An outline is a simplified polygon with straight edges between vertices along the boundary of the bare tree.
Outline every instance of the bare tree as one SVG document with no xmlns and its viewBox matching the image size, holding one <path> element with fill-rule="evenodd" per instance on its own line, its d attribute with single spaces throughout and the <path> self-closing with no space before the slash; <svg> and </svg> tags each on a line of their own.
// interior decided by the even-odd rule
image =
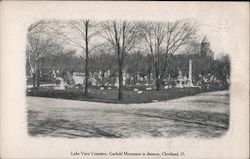
<svg viewBox="0 0 250 159">
<path fill-rule="evenodd" d="M 98 44 L 91 43 L 91 42 L 93 38 L 97 34 L 96 25 L 94 22 L 90 22 L 90 20 L 84 20 L 74 20 L 64 23 L 64 27 L 61 28 L 64 28 L 60 30 L 56 29 L 56 33 L 62 36 L 70 42 L 70 44 L 75 46 L 79 48 L 82 52 L 85 57 L 85 96 L 88 96 L 89 78 L 89 58 L 90 54 L 95 48 Z"/>
<path fill-rule="evenodd" d="M 143 39 L 144 39 L 149 51 L 153 57 L 153 61 L 155 70 L 155 80 L 156 90 L 159 90 L 166 72 L 167 68 L 172 56 L 183 46 L 190 42 L 191 39 L 192 41 L 192 35 L 194 34 L 195 30 L 190 24 L 182 21 L 177 21 L 175 22 L 148 22 L 140 23 L 141 28 L 143 29 L 142 33 Z"/>
<path fill-rule="evenodd" d="M 31 73 L 33 77 L 33 88 L 35 88 L 39 87 L 38 73 L 40 64 L 39 63 L 40 59 L 48 54 L 52 52 L 55 52 L 62 48 L 61 45 L 58 44 L 54 42 L 53 41 L 46 33 L 47 25 L 42 21 L 40 21 L 32 25 L 28 28 L 28 34 L 27 38 L 28 42 L 26 50 L 27 62 L 28 65 Z"/>
<path fill-rule="evenodd" d="M 102 27 L 104 30 L 102 34 L 100 34 L 101 36 L 109 42 L 114 51 L 117 55 L 118 66 L 119 82 L 119 86 L 118 99 L 122 101 L 123 95 L 123 91 L 122 93 L 123 87 L 123 72 L 124 62 L 124 58 L 131 50 L 135 46 L 137 35 L 137 31 L 136 26 L 134 23 L 125 21 L 108 21 L 103 23 L 102 22 Z"/>
</svg>

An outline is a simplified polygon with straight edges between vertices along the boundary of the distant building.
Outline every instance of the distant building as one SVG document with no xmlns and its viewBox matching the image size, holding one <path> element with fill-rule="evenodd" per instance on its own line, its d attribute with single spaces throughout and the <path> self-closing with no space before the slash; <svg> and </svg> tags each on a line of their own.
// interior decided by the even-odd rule
<svg viewBox="0 0 250 159">
<path fill-rule="evenodd" d="M 210 43 L 207 38 L 206 36 L 205 36 L 202 41 L 201 44 L 201 51 L 200 49 L 201 57 L 205 58 L 203 57 L 208 57 L 212 59 L 214 59 L 214 53 L 210 48 Z"/>
</svg>

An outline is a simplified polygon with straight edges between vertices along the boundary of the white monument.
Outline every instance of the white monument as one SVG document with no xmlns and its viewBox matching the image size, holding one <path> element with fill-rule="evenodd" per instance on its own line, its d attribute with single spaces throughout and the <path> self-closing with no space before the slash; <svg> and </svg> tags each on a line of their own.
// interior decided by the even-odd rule
<svg viewBox="0 0 250 159">
<path fill-rule="evenodd" d="M 52 74 L 53 78 L 56 78 L 56 71 L 54 70 L 53 69 Z"/>
<path fill-rule="evenodd" d="M 133 91 L 136 92 L 139 90 L 136 88 L 134 88 Z"/>
<path fill-rule="evenodd" d="M 90 79 L 92 86 L 96 86 L 97 84 L 97 80 L 94 78 L 92 78 Z"/>
<path fill-rule="evenodd" d="M 137 91 L 137 94 L 142 94 L 144 92 L 142 91 Z"/>
<path fill-rule="evenodd" d="M 177 82 L 176 87 L 179 88 L 183 88 L 183 76 L 181 70 L 179 70 L 179 75 L 177 79 Z"/>
<path fill-rule="evenodd" d="M 124 74 L 123 79 L 122 85 L 124 86 L 126 83 L 126 78 L 127 80 L 126 75 L 125 76 Z"/>
<path fill-rule="evenodd" d="M 63 78 L 59 77 L 57 77 L 56 80 L 56 85 L 54 87 L 55 90 L 65 90 L 65 87 Z"/>
<path fill-rule="evenodd" d="M 110 70 L 107 71 L 107 72 L 108 77 L 109 76 L 111 75 Z"/>
<path fill-rule="evenodd" d="M 194 87 L 194 86 L 192 82 L 192 61 L 193 60 L 189 59 L 189 73 L 188 78 L 187 87 Z"/>
<path fill-rule="evenodd" d="M 116 78 L 115 83 L 115 87 L 119 87 L 119 78 Z"/>
<path fill-rule="evenodd" d="M 101 79 L 102 79 L 102 71 L 99 71 L 98 78 Z"/>
</svg>

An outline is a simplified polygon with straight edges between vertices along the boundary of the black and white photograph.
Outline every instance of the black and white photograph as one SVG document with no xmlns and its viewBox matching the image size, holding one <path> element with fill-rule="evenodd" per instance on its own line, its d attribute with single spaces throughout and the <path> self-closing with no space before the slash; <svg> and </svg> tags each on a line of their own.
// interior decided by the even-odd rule
<svg viewBox="0 0 250 159">
<path fill-rule="evenodd" d="M 23 2 L 2 2 L 1 21 L 1 138 L 3 144 L 1 152 L 5 158 L 132 158 L 176 158 L 243 158 L 249 153 L 246 142 L 249 138 L 249 55 L 249 3 L 205 2 L 110 2 L 63 2 L 59 1 L 51 2 L 46 1 L 21 3 Z"/>
<path fill-rule="evenodd" d="M 166 21 L 135 21 L 119 20 L 97 21 L 89 19 L 80 19 L 78 20 L 41 20 L 31 24 L 27 30 L 26 70 L 27 86 L 28 133 L 32 136 L 74 137 L 93 137 L 124 138 L 145 136 L 150 137 L 172 137 L 179 136 L 209 138 L 220 137 L 224 135 L 229 128 L 230 110 L 229 94 L 230 84 L 230 57 L 226 49 L 219 52 L 214 52 L 211 45 L 223 45 L 219 43 L 210 43 L 211 35 L 199 31 L 199 27 L 204 27 L 193 19 L 176 20 L 172 22 Z"/>
</svg>

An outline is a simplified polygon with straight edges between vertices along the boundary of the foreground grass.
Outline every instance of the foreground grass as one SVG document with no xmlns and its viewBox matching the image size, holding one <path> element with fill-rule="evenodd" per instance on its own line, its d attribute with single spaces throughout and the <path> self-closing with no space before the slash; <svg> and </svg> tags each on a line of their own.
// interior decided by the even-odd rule
<svg viewBox="0 0 250 159">
<path fill-rule="evenodd" d="M 194 95 L 198 93 L 204 92 L 202 89 L 198 88 L 173 88 L 165 90 L 156 91 L 154 90 L 148 91 L 144 90 L 142 94 L 137 94 L 137 92 L 135 92 L 130 88 L 126 88 L 123 92 L 123 100 L 119 101 L 117 98 L 118 93 L 118 89 L 114 88 L 110 90 L 107 89 L 101 90 L 97 87 L 92 87 L 89 89 L 89 93 L 88 97 L 84 96 L 84 91 L 79 89 L 75 89 L 57 90 L 41 88 L 35 91 L 27 93 L 28 96 L 47 97 L 54 98 L 69 99 L 73 100 L 90 101 L 98 102 L 111 103 L 123 103 L 127 104 L 136 103 L 146 103 L 154 101 L 160 101 L 179 98 L 181 97 Z"/>
</svg>

